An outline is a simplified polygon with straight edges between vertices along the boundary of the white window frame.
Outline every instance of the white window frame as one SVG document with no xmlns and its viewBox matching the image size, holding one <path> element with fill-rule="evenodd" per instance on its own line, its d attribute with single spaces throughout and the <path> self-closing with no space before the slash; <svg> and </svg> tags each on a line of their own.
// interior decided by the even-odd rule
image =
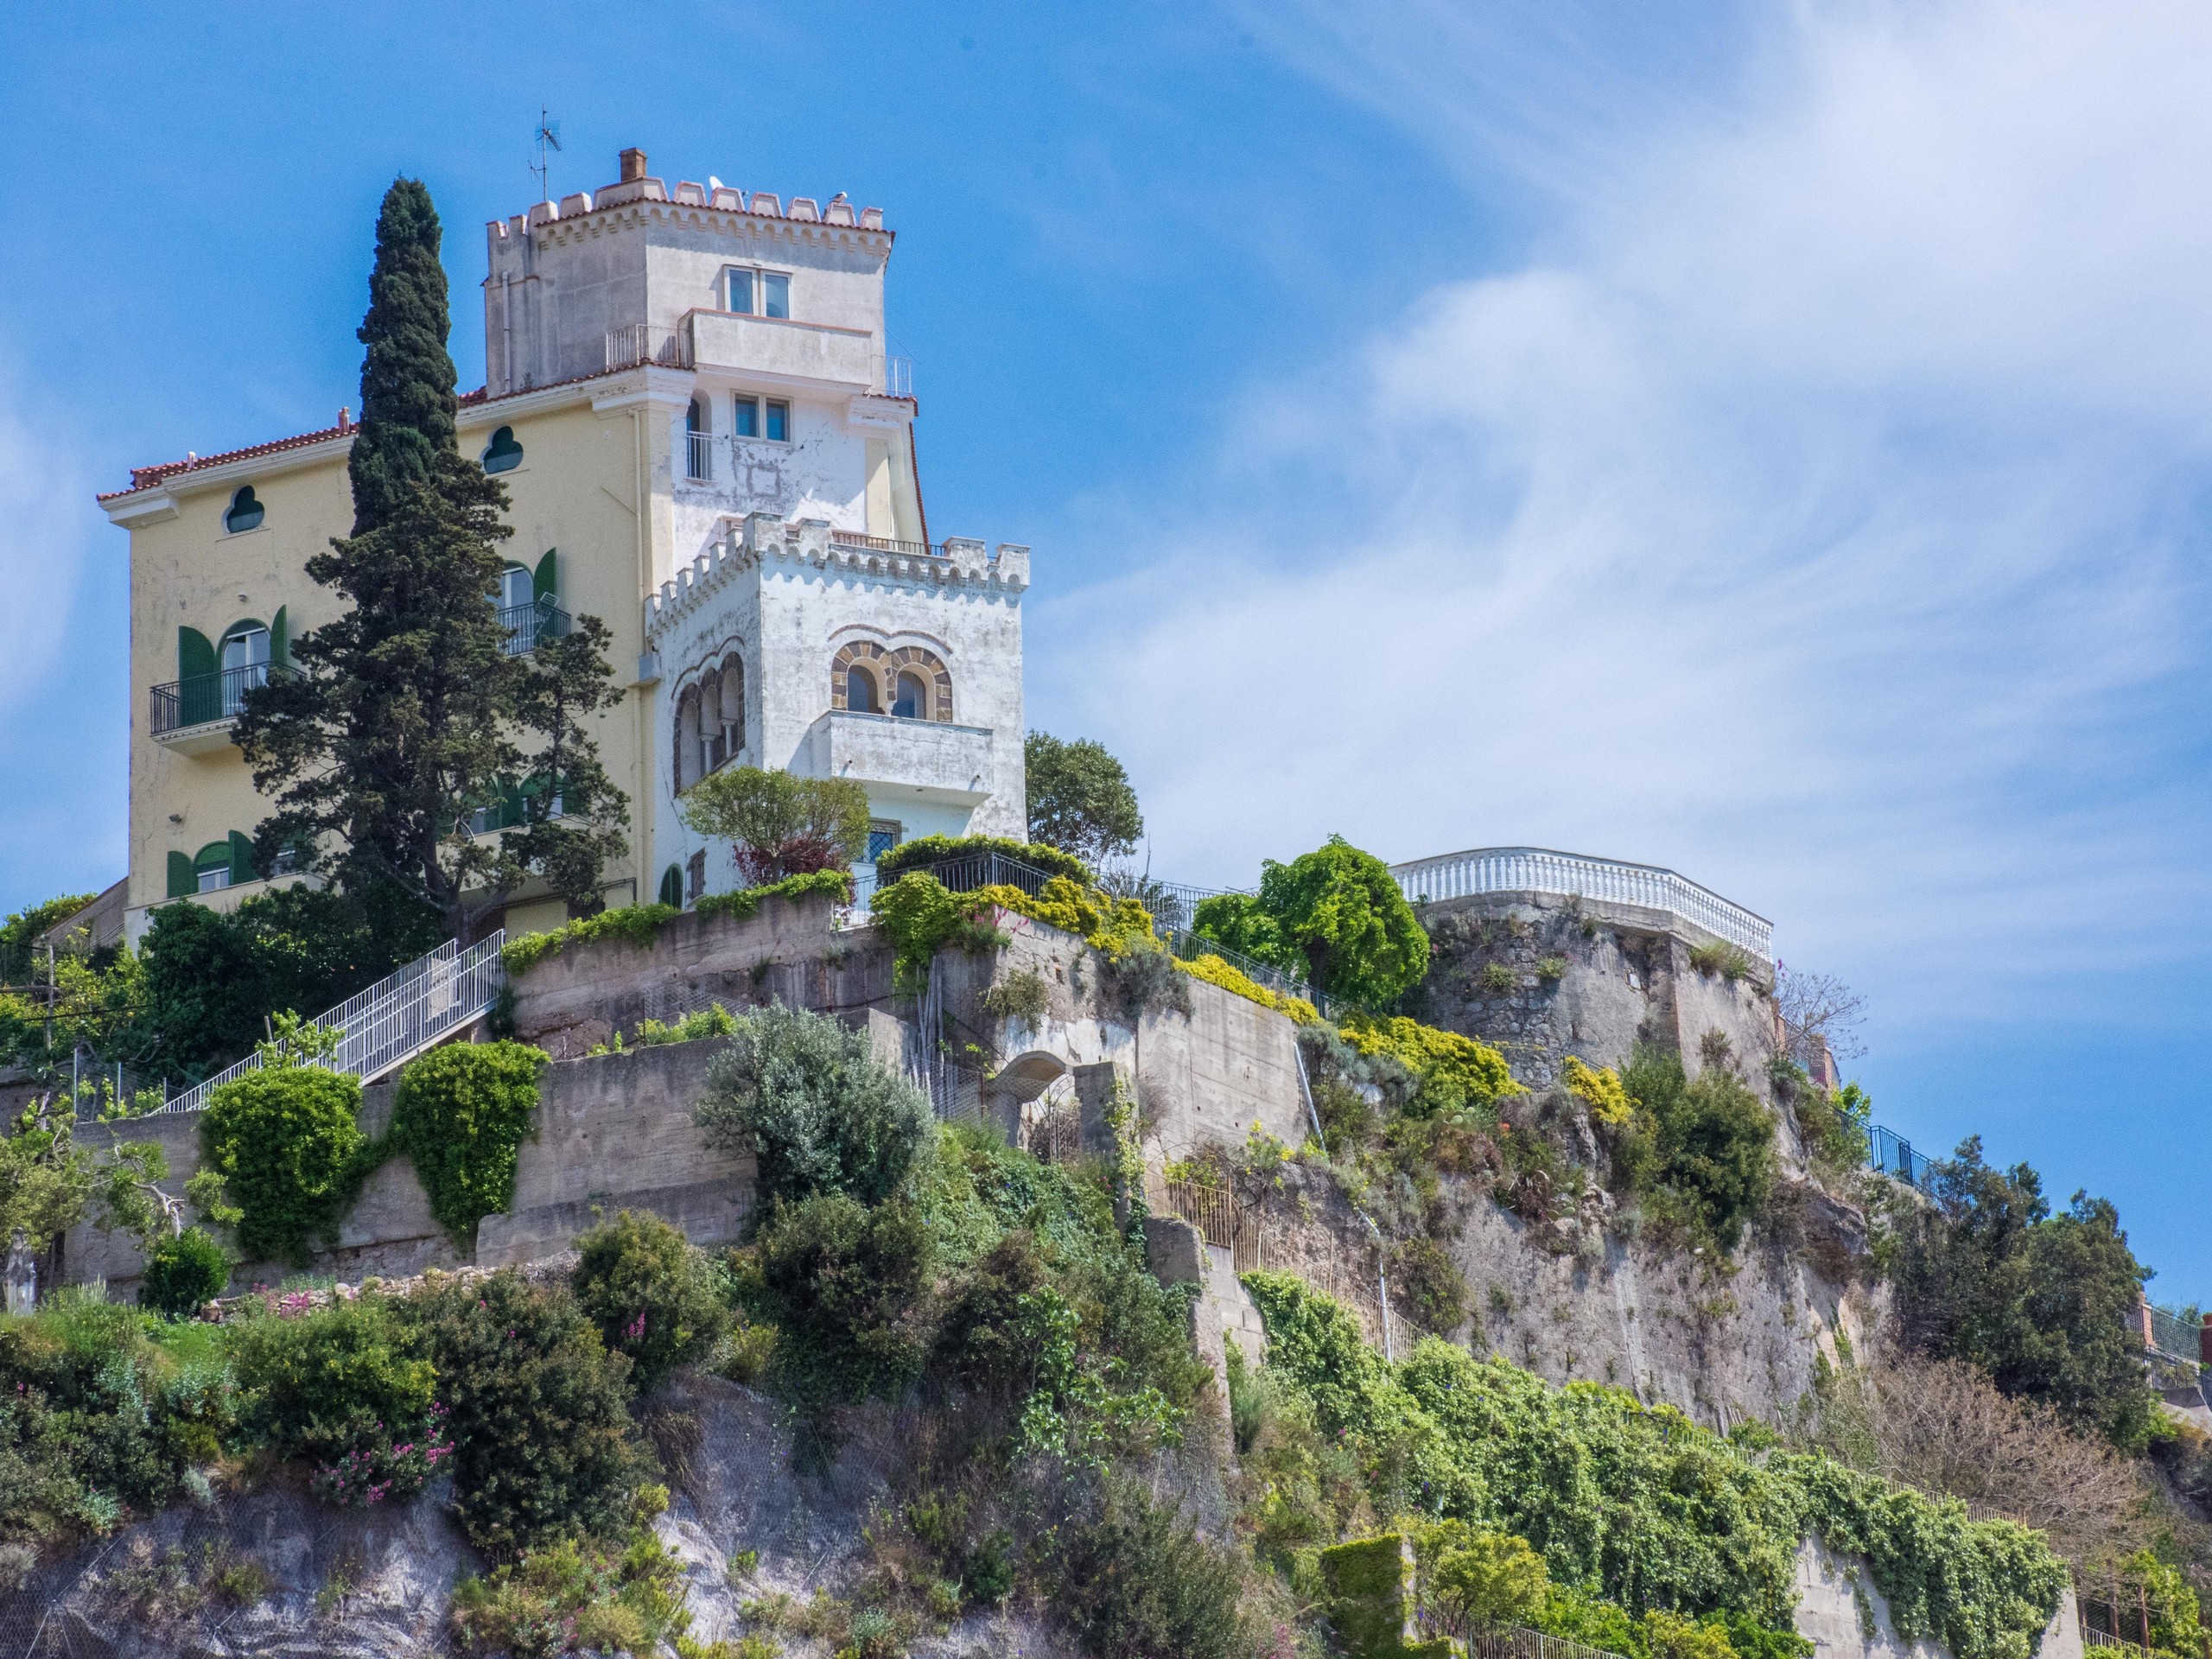
<svg viewBox="0 0 2212 1659">
<path fill-rule="evenodd" d="M 796 404 L 788 397 L 771 397 L 763 393 L 740 391 L 732 395 L 733 442 L 772 444 L 786 448 L 794 443 Z M 737 406 L 747 404 L 753 407 L 755 431 L 748 436 L 738 430 L 741 423 L 737 413 Z M 785 433 L 781 438 L 769 436 L 769 407 L 779 407 L 784 414 Z"/>
<path fill-rule="evenodd" d="M 726 265 L 721 278 L 721 303 L 729 315 L 746 315 L 765 320 L 791 321 L 791 289 L 794 274 L 791 270 L 760 266 Z M 729 304 L 732 279 L 741 276 L 748 280 L 752 308 L 741 312 Z M 773 316 L 768 309 L 767 283 L 772 278 L 783 283 L 785 312 L 781 317 Z"/>
</svg>

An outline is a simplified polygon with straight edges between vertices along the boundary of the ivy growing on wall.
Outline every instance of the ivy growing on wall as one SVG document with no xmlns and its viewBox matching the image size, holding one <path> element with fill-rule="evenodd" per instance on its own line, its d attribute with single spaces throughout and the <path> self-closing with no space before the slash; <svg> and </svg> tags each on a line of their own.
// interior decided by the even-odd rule
<svg viewBox="0 0 2212 1659">
<path fill-rule="evenodd" d="M 390 1129 L 373 1151 L 377 1161 L 396 1152 L 408 1154 L 427 1193 L 433 1215 L 463 1247 L 473 1246 L 477 1224 L 487 1214 L 504 1212 L 512 1205 L 519 1146 L 533 1131 L 541 1071 L 550 1058 L 539 1049 L 512 1041 L 457 1045 L 435 1049 L 410 1064 L 401 1075 Z"/>
</svg>

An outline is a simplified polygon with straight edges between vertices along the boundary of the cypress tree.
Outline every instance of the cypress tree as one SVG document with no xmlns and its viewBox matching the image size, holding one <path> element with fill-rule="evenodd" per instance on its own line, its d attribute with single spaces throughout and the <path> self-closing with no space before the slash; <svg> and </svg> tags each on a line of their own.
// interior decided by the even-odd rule
<svg viewBox="0 0 2212 1659">
<path fill-rule="evenodd" d="M 290 672 L 249 691 L 233 730 L 256 784 L 277 806 L 254 837 L 261 868 L 289 849 L 374 912 L 399 898 L 431 907 L 461 938 L 534 874 L 581 913 L 598 909 L 602 862 L 621 851 L 628 804 L 600 765 L 588 718 L 623 700 L 604 655 L 612 635 L 598 618 L 576 617 L 572 631 L 518 654 L 494 606 L 511 530 L 504 485 L 459 454 L 437 215 L 421 182 L 401 179 L 387 193 L 379 218 L 370 309 L 362 326 L 364 419 L 349 461 L 357 530 L 307 562 L 308 574 L 351 603 L 338 618 L 293 640 Z M 488 810 L 492 827 L 477 831 L 471 822 Z"/>
<path fill-rule="evenodd" d="M 379 212 L 368 311 L 356 337 L 366 346 L 361 375 L 361 422 L 349 459 L 357 537 L 391 521 L 408 481 L 428 479 L 438 454 L 455 452 L 455 368 L 446 346 L 449 333 L 448 289 L 441 260 L 442 228 L 429 192 L 421 181 L 401 178 L 389 188 Z"/>
</svg>

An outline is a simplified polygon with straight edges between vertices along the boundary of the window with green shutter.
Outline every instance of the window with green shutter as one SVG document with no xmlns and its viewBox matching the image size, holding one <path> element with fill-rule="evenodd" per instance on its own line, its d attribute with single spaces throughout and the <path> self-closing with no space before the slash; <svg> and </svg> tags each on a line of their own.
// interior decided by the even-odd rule
<svg viewBox="0 0 2212 1659">
<path fill-rule="evenodd" d="M 203 893 L 223 890 L 232 885 L 232 848 L 231 839 L 209 843 L 200 849 L 192 861 L 194 880 L 194 891 Z"/>
<path fill-rule="evenodd" d="M 167 897 L 173 899 L 188 896 L 199 889 L 193 856 L 181 851 L 172 850 L 167 854 Z"/>
<path fill-rule="evenodd" d="M 255 861 L 252 839 L 240 832 L 232 831 L 228 838 L 230 855 L 231 886 L 242 885 L 259 879 L 259 873 Z"/>
<path fill-rule="evenodd" d="M 533 597 L 543 607 L 549 607 L 557 602 L 557 550 L 549 549 L 537 563 L 533 575 Z"/>
<path fill-rule="evenodd" d="M 683 902 L 683 877 L 680 867 L 672 863 L 666 869 L 659 883 L 658 898 L 661 904 L 676 908 L 681 908 Z"/>
</svg>

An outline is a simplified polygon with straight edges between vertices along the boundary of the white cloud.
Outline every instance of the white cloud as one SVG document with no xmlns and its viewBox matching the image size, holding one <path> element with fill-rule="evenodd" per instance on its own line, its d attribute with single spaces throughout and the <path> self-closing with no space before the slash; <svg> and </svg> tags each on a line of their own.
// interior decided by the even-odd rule
<svg viewBox="0 0 2212 1659">
<path fill-rule="evenodd" d="M 1137 761 L 1162 865 L 1190 876 L 1247 877 L 1254 848 L 1283 856 L 1338 829 L 1392 858 L 1521 841 L 1671 864 L 1776 917 L 1785 951 L 1866 968 L 1933 1016 L 2080 968 L 2201 957 L 2207 788 L 2183 763 L 2208 738 L 2202 496 L 2212 439 L 2212 14 L 2181 8 L 1974 4 L 1804 6 L 1739 38 L 1740 55 L 1701 79 L 1636 84 L 1626 68 L 1558 57 L 1566 27 L 1510 39 L 1433 7 L 1338 27 L 1335 11 L 1269 29 L 1280 48 L 1421 128 L 1473 177 L 1505 159 L 1552 202 L 1541 257 L 1434 291 L 1350 362 L 1300 366 L 1358 386 L 1350 436 L 1312 423 L 1301 387 L 1256 391 L 1206 485 L 1244 505 L 1192 529 L 1154 569 L 1042 613 L 1058 658 L 1108 665 L 1078 688 L 1038 687 L 1039 718 L 1097 733 Z"/>
</svg>

